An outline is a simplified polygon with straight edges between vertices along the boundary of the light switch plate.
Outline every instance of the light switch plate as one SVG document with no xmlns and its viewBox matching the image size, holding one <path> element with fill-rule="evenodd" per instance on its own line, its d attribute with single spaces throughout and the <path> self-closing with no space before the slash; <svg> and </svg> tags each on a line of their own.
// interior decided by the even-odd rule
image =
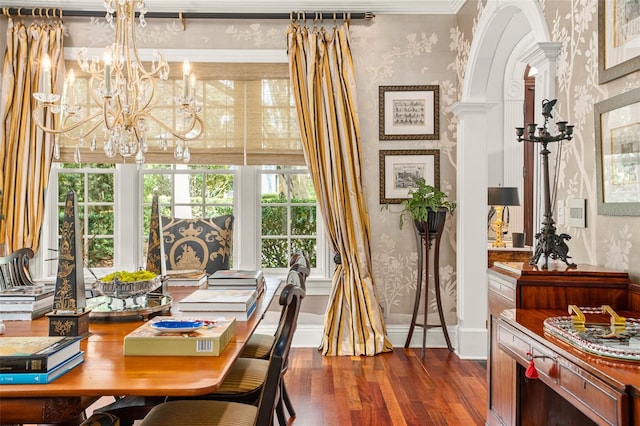
<svg viewBox="0 0 640 426">
<path fill-rule="evenodd" d="M 568 225 L 573 227 L 584 228 L 586 227 L 586 199 L 567 199 L 568 221 Z"/>
</svg>

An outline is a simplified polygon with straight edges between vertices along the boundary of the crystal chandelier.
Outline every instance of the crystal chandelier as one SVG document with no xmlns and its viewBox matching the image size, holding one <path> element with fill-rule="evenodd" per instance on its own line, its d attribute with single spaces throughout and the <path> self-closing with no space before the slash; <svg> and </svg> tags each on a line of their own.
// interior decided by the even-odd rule
<svg viewBox="0 0 640 426">
<path fill-rule="evenodd" d="M 75 71 L 70 70 L 66 80 L 66 93 L 64 97 L 51 92 L 51 60 L 45 55 L 42 65 L 42 76 L 39 86 L 40 91 L 33 94 L 38 103 L 33 113 L 35 124 L 45 132 L 57 135 L 63 134 L 75 142 L 74 161 L 81 162 L 81 147 L 85 146 L 85 140 L 90 140 L 89 149 L 94 152 L 97 148 L 97 129 L 101 128 L 104 132 L 104 152 L 110 158 L 120 155 L 124 158 L 134 157 L 137 164 L 144 164 L 145 154 L 149 148 L 148 140 L 153 126 L 159 130 L 159 148 L 166 151 L 168 143 L 167 138 L 171 136 L 175 137 L 174 156 L 186 163 L 190 160 L 189 142 L 201 136 L 203 129 L 195 94 L 195 78 L 190 72 L 189 61 L 185 60 L 183 65 L 182 94 L 174 97 L 177 116 L 175 128 L 153 114 L 158 98 L 156 91 L 158 80 L 167 80 L 170 66 L 158 51 L 154 51 L 149 72 L 143 65 L 137 49 L 135 31 L 135 15 L 138 10 L 140 25 L 144 27 L 146 10 L 144 0 L 105 0 L 106 20 L 113 26 L 115 21 L 115 43 L 106 47 L 102 61 L 99 57 L 88 58 L 86 47 L 80 50 L 77 60 L 81 70 L 89 75 L 88 89 L 92 101 L 100 111 L 81 116 L 81 107 L 76 104 L 74 93 Z M 59 116 L 58 125 L 49 126 L 42 122 L 47 110 Z M 54 156 L 59 157 L 59 142 L 57 136 L 54 147 Z"/>
</svg>

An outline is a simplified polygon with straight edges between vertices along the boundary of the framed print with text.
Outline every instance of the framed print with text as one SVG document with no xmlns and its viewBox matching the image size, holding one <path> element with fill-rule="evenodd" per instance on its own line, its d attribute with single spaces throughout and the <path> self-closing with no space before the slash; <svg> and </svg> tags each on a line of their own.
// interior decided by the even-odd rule
<svg viewBox="0 0 640 426">
<path fill-rule="evenodd" d="M 379 140 L 439 140 L 439 85 L 427 85 L 425 86 L 379 86 Z"/>
<path fill-rule="evenodd" d="M 636 216 L 640 215 L 640 89 L 635 89 L 595 104 L 596 174 L 597 178 L 598 214 L 605 215 L 623 215 Z"/>
<path fill-rule="evenodd" d="M 602 84 L 640 69 L 640 2 L 636 0 L 598 0 L 598 83 Z"/>
<path fill-rule="evenodd" d="M 436 149 L 434 150 L 380 150 L 379 155 L 380 181 L 380 204 L 399 204 L 405 199 L 409 198 L 408 192 L 416 187 L 415 181 L 420 178 L 424 178 L 426 183 L 436 188 L 439 188 L 440 182 L 440 151 Z"/>
</svg>

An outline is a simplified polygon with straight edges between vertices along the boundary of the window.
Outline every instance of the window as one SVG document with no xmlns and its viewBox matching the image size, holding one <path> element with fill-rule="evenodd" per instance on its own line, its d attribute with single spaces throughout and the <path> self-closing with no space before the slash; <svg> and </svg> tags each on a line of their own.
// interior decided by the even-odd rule
<svg viewBox="0 0 640 426">
<path fill-rule="evenodd" d="M 91 135 L 59 138 L 60 155 L 52 171 L 48 200 L 63 202 L 68 186 L 83 191 L 80 216 L 84 222 L 85 260 L 98 275 L 116 268 L 132 270 L 145 264 L 151 203 L 154 192 L 159 194 L 162 215 L 176 217 L 212 217 L 229 213 L 235 216 L 232 267 L 240 269 L 271 269 L 278 272 L 288 267 L 289 256 L 294 248 L 301 247 L 309 254 L 313 274 L 328 277 L 330 268 L 327 245 L 319 218 L 311 179 L 304 162 L 286 63 L 192 63 L 192 69 L 197 76 L 198 97 L 202 104 L 200 114 L 205 126 L 204 134 L 198 141 L 190 142 L 191 163 L 185 164 L 173 156 L 173 140 L 165 152 L 158 148 L 159 140 L 147 141 L 152 147 L 146 155 L 146 165 L 138 169 L 131 159 L 109 158 L 103 153 L 104 136 L 100 130 Z M 180 91 L 182 80 L 167 80 L 159 86 L 158 114 L 169 124 L 175 121 L 172 96 Z M 76 104 L 93 112 L 87 79 L 77 72 L 74 94 Z M 44 234 L 50 236 L 44 247 L 57 248 L 57 212 L 48 210 Z M 44 275 L 55 275 L 56 262 L 45 262 Z M 170 75 L 182 75 L 173 67 Z M 78 157 L 83 164 L 74 164 Z M 114 161 L 119 164 L 105 164 Z"/>
<path fill-rule="evenodd" d="M 151 200 L 154 192 L 160 194 L 161 215 L 179 217 L 210 217 L 230 213 L 235 215 L 232 267 L 244 269 L 286 270 L 291 250 L 300 247 L 308 254 L 313 275 L 326 275 L 329 268 L 322 222 L 319 218 L 311 178 L 306 168 L 294 167 L 148 165 L 140 170 L 134 165 L 94 165 L 56 164 L 52 170 L 49 199 L 57 200 L 56 209 L 47 210 L 47 230 L 57 230 L 62 217 L 66 193 L 71 187 L 77 192 L 78 216 L 82 224 L 85 262 L 97 276 L 104 275 L 115 268 L 133 270 L 145 264 Z M 47 231 L 46 248 L 57 249 L 59 240 L 57 231 Z M 51 276 L 56 273 L 56 262 L 46 262 L 45 275 Z"/>
<path fill-rule="evenodd" d="M 272 170 L 261 170 L 261 236 L 261 268 L 288 268 L 288 253 L 292 253 L 294 249 L 301 248 L 309 257 L 310 267 L 316 267 L 317 211 L 315 192 L 309 173 L 305 170 L 290 168 L 272 168 Z"/>
<path fill-rule="evenodd" d="M 56 217 L 59 230 L 64 217 L 65 203 L 68 191 L 74 190 L 76 195 L 77 214 L 82 233 L 83 254 L 86 265 L 93 268 L 98 267 L 114 267 L 114 261 L 114 176 L 115 166 L 99 164 L 84 168 L 71 164 L 67 164 L 57 172 L 57 202 Z M 56 243 L 55 248 L 60 246 Z"/>
</svg>

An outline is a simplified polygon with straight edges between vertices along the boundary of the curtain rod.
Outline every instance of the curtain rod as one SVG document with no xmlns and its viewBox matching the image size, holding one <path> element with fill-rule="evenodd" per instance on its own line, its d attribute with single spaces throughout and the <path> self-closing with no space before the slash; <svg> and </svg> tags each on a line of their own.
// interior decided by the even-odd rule
<svg viewBox="0 0 640 426">
<path fill-rule="evenodd" d="M 146 18 L 203 19 L 245 19 L 249 20 L 256 19 L 292 20 L 325 20 L 330 21 L 343 19 L 360 20 L 372 20 L 376 15 L 371 12 L 356 12 L 354 13 L 345 11 L 335 12 L 310 12 L 296 11 L 289 13 L 243 13 L 209 12 L 152 12 L 150 11 L 145 14 Z M 44 18 L 49 17 L 53 18 L 62 16 L 81 17 L 105 17 L 106 11 L 72 10 L 64 10 L 57 8 L 3 8 L 3 12 L 7 13 L 12 17 L 33 17 Z"/>
</svg>

